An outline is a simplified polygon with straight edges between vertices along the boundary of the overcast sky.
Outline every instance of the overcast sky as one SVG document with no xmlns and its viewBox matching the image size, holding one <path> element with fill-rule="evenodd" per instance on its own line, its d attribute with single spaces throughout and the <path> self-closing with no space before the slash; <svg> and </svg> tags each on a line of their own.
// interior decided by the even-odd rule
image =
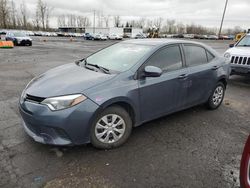
<svg viewBox="0 0 250 188">
<path fill-rule="evenodd" d="M 53 27 L 57 27 L 57 21 L 56 16 L 63 14 L 70 14 L 85 15 L 90 17 L 92 22 L 94 10 L 101 11 L 107 15 L 120 15 L 123 23 L 124 21 L 134 19 L 138 19 L 142 17 L 149 18 L 154 18 L 161 17 L 165 19 L 174 19 L 185 24 L 190 23 L 200 24 L 209 27 L 217 27 L 219 26 L 223 10 L 225 4 L 225 0 L 52 0 L 45 0 L 49 6 L 53 7 L 52 17 L 50 25 Z M 224 25 L 225 28 L 229 27 L 240 26 L 245 29 L 250 28 L 250 0 L 229 0 Z M 37 2 L 36 0 L 24 0 L 26 3 L 29 11 L 30 17 L 34 14 L 35 7 Z M 22 0 L 13 0 L 18 3 Z"/>
</svg>

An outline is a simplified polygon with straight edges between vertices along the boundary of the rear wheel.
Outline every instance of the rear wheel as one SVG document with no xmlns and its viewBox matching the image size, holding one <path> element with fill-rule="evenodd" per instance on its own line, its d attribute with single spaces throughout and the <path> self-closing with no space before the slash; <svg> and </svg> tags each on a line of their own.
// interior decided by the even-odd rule
<svg viewBox="0 0 250 188">
<path fill-rule="evenodd" d="M 92 145 L 96 147 L 96 148 L 107 149 L 118 147 L 127 141 L 127 140 L 131 133 L 132 129 L 132 122 L 130 117 L 126 110 L 118 106 L 113 106 L 106 109 L 99 115 L 98 115 L 93 124 L 91 128 L 91 141 Z"/>
<path fill-rule="evenodd" d="M 217 109 L 221 104 L 224 98 L 225 90 L 225 86 L 222 82 L 218 82 L 213 92 L 209 98 L 207 104 L 208 108 L 214 110 L 212 109 Z"/>
</svg>

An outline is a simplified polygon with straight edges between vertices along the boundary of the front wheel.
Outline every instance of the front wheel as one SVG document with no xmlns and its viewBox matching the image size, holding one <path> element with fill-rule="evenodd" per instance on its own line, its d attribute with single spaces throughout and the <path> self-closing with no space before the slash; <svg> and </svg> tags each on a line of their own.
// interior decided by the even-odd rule
<svg viewBox="0 0 250 188">
<path fill-rule="evenodd" d="M 92 125 L 91 130 L 91 142 L 94 147 L 102 149 L 108 149 L 118 147 L 125 143 L 130 135 L 132 130 L 132 122 L 130 117 L 126 110 L 118 106 L 113 106 L 106 109 L 99 115 L 97 117 Z"/>
<path fill-rule="evenodd" d="M 212 109 L 217 109 L 221 104 L 224 98 L 225 90 L 225 86 L 222 82 L 218 82 L 213 92 L 209 98 L 207 104 L 208 108 L 214 110 Z"/>
</svg>

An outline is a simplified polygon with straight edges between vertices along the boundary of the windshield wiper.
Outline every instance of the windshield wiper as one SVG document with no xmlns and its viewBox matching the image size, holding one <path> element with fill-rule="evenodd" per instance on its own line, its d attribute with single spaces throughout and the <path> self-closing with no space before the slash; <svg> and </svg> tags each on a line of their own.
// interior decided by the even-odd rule
<svg viewBox="0 0 250 188">
<path fill-rule="evenodd" d="M 103 67 L 96 64 L 87 63 L 86 59 L 85 62 L 85 66 L 91 66 L 96 68 L 107 74 L 111 74 L 109 69 Z"/>
</svg>

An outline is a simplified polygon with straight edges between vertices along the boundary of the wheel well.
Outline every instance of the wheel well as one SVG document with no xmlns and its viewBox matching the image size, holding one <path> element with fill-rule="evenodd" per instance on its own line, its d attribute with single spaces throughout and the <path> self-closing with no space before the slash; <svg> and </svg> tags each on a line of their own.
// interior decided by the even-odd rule
<svg viewBox="0 0 250 188">
<path fill-rule="evenodd" d="M 219 81 L 220 83 L 221 81 L 224 85 L 226 89 L 227 83 L 227 82 L 225 78 L 221 78 Z"/>
<path fill-rule="evenodd" d="M 135 116 L 135 112 L 132 106 L 129 104 L 125 102 L 118 102 L 114 103 L 106 107 L 107 108 L 111 106 L 119 106 L 124 109 L 128 112 L 131 118 L 133 126 L 134 124 L 135 126 L 136 121 Z"/>
</svg>

